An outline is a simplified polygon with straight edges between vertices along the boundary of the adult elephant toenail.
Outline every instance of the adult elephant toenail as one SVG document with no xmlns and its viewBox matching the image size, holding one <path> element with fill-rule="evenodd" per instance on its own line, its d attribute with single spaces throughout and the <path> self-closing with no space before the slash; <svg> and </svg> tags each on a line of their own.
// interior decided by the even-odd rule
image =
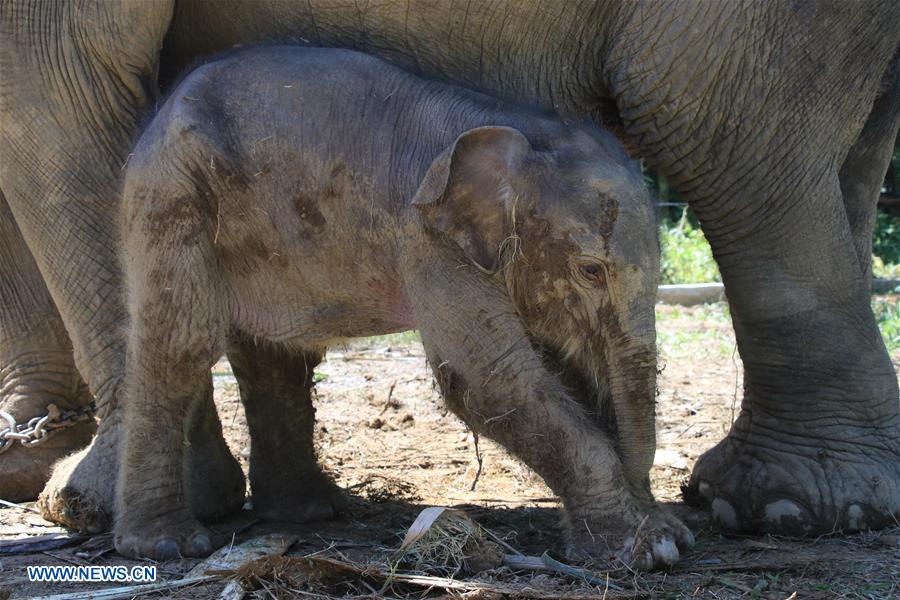
<svg viewBox="0 0 900 600">
<path fill-rule="evenodd" d="M 725 500 L 717 497 L 713 499 L 711 506 L 714 518 L 719 525 L 724 529 L 728 531 L 737 531 L 739 524 L 737 514 L 732 504 Z"/>
</svg>

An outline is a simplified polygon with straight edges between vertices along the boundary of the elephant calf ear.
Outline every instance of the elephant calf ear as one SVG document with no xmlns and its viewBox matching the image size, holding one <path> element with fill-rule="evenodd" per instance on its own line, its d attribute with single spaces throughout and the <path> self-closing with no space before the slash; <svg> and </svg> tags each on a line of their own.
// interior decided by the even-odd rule
<svg viewBox="0 0 900 600">
<path fill-rule="evenodd" d="M 520 192 L 525 189 L 524 165 L 526 156 L 531 149 L 528 141 L 520 132 L 512 128 L 491 126 L 473 129 L 465 132 L 433 161 L 411 203 L 421 210 L 429 227 L 448 236 L 455 241 L 473 263 L 484 271 L 495 272 L 498 267 L 500 250 L 503 243 L 512 232 L 512 208 Z"/>
</svg>

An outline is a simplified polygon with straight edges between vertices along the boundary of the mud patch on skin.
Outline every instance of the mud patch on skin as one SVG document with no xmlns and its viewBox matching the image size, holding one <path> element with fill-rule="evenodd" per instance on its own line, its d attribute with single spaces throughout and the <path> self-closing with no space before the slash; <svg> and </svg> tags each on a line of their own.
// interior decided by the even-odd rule
<svg viewBox="0 0 900 600">
<path fill-rule="evenodd" d="M 323 170 L 326 175 L 321 190 L 323 198 L 328 201 L 338 200 L 344 198 L 354 182 L 350 171 L 347 166 L 343 161 L 335 160 L 325 165 Z"/>
<path fill-rule="evenodd" d="M 615 421 L 608 397 L 609 384 L 605 377 L 590 381 L 591 374 L 609 372 L 609 363 L 606 353 L 606 345 L 598 336 L 608 337 L 610 333 L 607 326 L 615 316 L 611 305 L 595 306 L 585 297 L 584 290 L 577 289 L 572 277 L 571 257 L 582 254 L 579 248 L 567 235 L 555 235 L 551 223 L 532 214 L 521 226 L 523 242 L 520 259 L 511 265 L 508 274 L 508 287 L 515 303 L 532 333 L 532 344 L 539 349 L 542 359 L 553 372 L 559 372 L 564 383 L 583 407 L 610 433 L 615 432 Z M 584 372 L 584 365 L 575 364 L 589 344 L 594 365 L 591 373 Z M 622 331 L 617 323 L 614 331 Z"/>
<path fill-rule="evenodd" d="M 140 220 L 143 224 L 142 231 L 149 239 L 161 241 L 166 244 L 174 244 L 188 246 L 197 246 L 200 242 L 201 236 L 207 228 L 207 222 L 201 217 L 197 198 L 190 196 L 184 196 L 163 204 L 163 208 L 148 212 L 146 216 Z M 152 202 L 152 198 L 148 198 L 146 202 Z"/>
<path fill-rule="evenodd" d="M 615 224 L 618 219 L 619 207 L 618 201 L 610 195 L 605 193 L 600 193 L 599 204 L 602 215 L 598 225 L 598 232 L 604 242 L 604 248 L 607 253 L 609 252 L 609 243 L 613 233 Z"/>
<path fill-rule="evenodd" d="M 248 233 L 238 241 L 233 242 L 227 239 L 220 238 L 216 246 L 220 259 L 220 264 L 224 265 L 229 271 L 239 275 L 248 275 L 259 271 L 264 264 L 275 264 L 279 266 L 286 266 L 287 259 L 274 250 L 270 249 L 259 236 L 254 233 Z"/>
<path fill-rule="evenodd" d="M 320 210 L 317 201 L 305 194 L 301 193 L 295 196 L 293 200 L 293 204 L 297 215 L 304 224 L 308 224 L 317 232 L 321 232 L 327 222 Z"/>
</svg>

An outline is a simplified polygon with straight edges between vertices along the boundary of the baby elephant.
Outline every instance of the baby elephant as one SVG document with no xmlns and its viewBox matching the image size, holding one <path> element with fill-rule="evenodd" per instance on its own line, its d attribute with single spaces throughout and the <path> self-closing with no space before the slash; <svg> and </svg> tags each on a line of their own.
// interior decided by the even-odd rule
<svg viewBox="0 0 900 600">
<path fill-rule="evenodd" d="M 123 257 L 131 324 L 125 399 L 127 439 L 119 487 L 115 545 L 122 554 L 159 558 L 206 555 L 213 549 L 210 534 L 186 508 L 181 475 L 185 419 L 208 383 L 210 369 L 234 335 L 316 356 L 337 339 L 418 329 L 447 405 L 475 431 L 496 440 L 541 475 L 563 501 L 571 548 L 604 557 L 624 546 L 634 566 L 646 568 L 673 563 L 692 540 L 691 532 L 653 503 L 648 476 L 654 453 L 655 343 L 654 303 L 659 258 L 653 211 L 639 171 L 610 134 L 588 125 L 565 125 L 557 119 L 446 84 L 423 80 L 365 55 L 344 50 L 265 47 L 243 51 L 197 69 L 175 91 L 141 137 L 128 164 L 123 207 Z M 320 498 L 321 481 L 309 481 L 311 498 Z"/>
</svg>

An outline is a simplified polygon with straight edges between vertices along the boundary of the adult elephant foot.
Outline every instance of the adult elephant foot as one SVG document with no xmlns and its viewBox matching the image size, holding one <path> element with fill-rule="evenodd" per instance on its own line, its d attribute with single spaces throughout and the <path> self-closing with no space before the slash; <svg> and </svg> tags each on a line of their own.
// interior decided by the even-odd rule
<svg viewBox="0 0 900 600">
<path fill-rule="evenodd" d="M 52 465 L 73 451 L 82 448 L 89 443 L 95 432 L 96 423 L 91 419 L 86 421 L 76 423 L 65 429 L 52 434 L 47 440 L 39 445 L 28 447 L 11 440 L 9 448 L 0 457 L 0 498 L 14 502 L 30 501 L 36 499 L 50 477 Z M 0 427 L 7 428 L 5 420 L 0 420 Z"/>
<path fill-rule="evenodd" d="M 60 461 L 54 466 L 52 476 L 38 499 L 38 506 L 44 518 L 74 529 L 90 532 L 104 531 L 110 528 L 114 513 L 117 475 L 119 471 L 119 451 L 124 424 L 121 420 L 121 410 L 115 409 L 102 420 L 98 433 L 92 444 L 85 449 Z M 222 436 L 220 423 L 212 402 L 211 391 L 193 413 L 188 436 L 189 443 L 185 456 L 185 487 L 193 517 L 203 520 L 212 520 L 237 509 L 243 504 L 245 493 L 245 481 L 241 468 L 228 449 Z"/>
<path fill-rule="evenodd" d="M 118 416 L 115 412 L 102 421 L 97 435 L 92 443 L 86 448 L 65 458 L 54 465 L 50 479 L 38 499 L 38 507 L 45 519 L 76 530 L 94 533 L 107 530 L 111 525 L 114 504 L 116 475 L 118 471 L 118 450 L 120 425 Z"/>
<path fill-rule="evenodd" d="M 0 498 L 14 502 L 29 501 L 36 498 L 49 478 L 52 465 L 61 458 L 88 445 L 96 429 L 91 408 L 92 398 L 74 362 L 71 342 L 33 258 L 23 239 L 4 196 L 0 190 L 0 411 L 5 414 L 0 415 Z"/>
<path fill-rule="evenodd" d="M 4 414 L 0 416 L 0 498 L 14 502 L 29 501 L 37 498 L 50 476 L 52 465 L 65 456 L 88 445 L 97 427 L 91 409 L 91 398 L 74 367 L 50 367 L 32 362 L 25 366 L 21 364 L 3 369 L 2 381 L 4 394 L 0 393 L 0 409 Z M 20 438 L 5 436 L 16 429 L 27 436 Z"/>
<path fill-rule="evenodd" d="M 784 422 L 766 421 L 758 409 L 751 416 L 745 413 L 736 422 L 730 435 L 699 459 L 685 494 L 686 502 L 709 505 L 717 525 L 728 531 L 801 535 L 816 535 L 839 531 L 850 532 L 896 524 L 900 518 L 900 423 L 895 422 L 882 428 L 862 431 L 846 429 L 846 435 L 836 436 L 833 428 L 826 434 L 808 431 L 800 435 L 795 431 L 789 436 L 777 433 L 785 427 Z"/>
</svg>

